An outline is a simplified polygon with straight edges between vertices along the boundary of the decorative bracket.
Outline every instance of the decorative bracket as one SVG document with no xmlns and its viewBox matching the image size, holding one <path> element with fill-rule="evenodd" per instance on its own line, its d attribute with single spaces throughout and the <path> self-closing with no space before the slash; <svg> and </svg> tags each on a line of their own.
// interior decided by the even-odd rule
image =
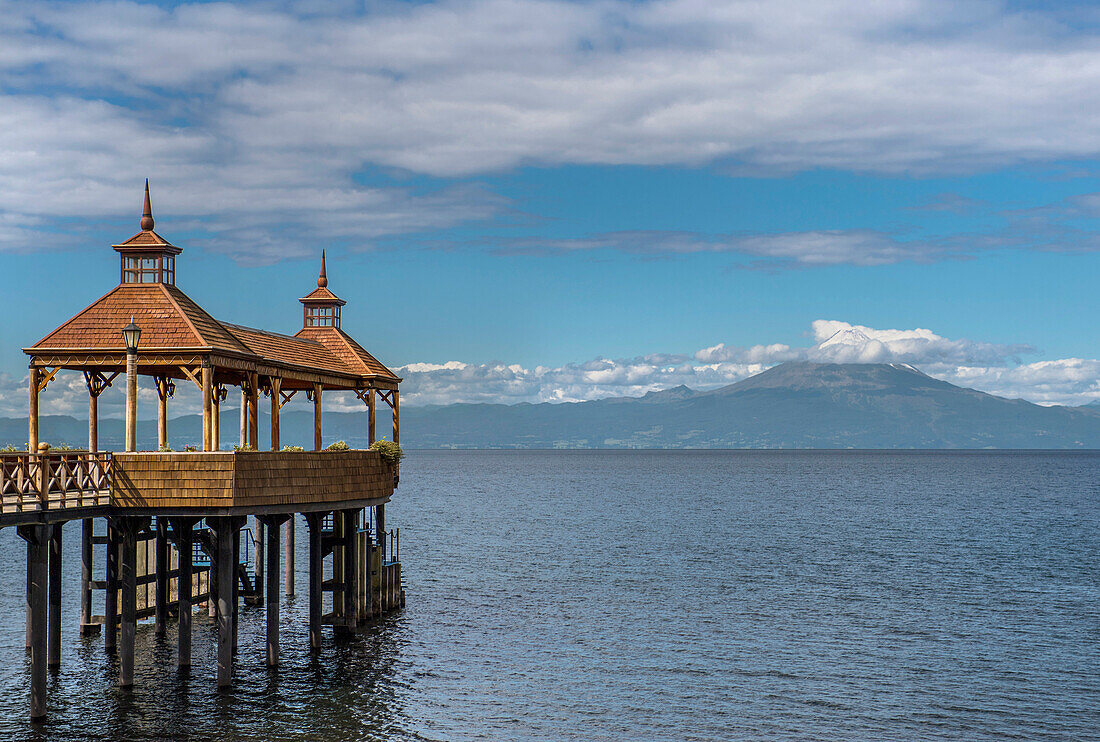
<svg viewBox="0 0 1100 742">
<path fill-rule="evenodd" d="M 38 383 L 38 392 L 40 393 L 45 390 L 48 384 L 60 370 L 60 366 L 54 368 L 43 377 L 40 377 Z"/>
<path fill-rule="evenodd" d="M 85 380 L 89 393 L 92 397 L 98 397 L 104 391 L 111 386 L 114 379 L 120 375 L 121 371 L 115 371 L 108 377 L 101 372 L 97 371 L 84 371 Z"/>
</svg>

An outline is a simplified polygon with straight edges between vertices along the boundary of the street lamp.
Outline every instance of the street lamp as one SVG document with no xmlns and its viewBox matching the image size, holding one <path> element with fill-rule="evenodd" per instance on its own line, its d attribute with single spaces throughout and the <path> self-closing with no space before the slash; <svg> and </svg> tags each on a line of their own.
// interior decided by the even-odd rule
<svg viewBox="0 0 1100 742">
<path fill-rule="evenodd" d="M 122 331 L 127 353 L 126 378 L 126 451 L 136 451 L 137 382 L 137 352 L 141 331 L 140 327 L 136 325 L 131 316 L 131 321 Z"/>
</svg>

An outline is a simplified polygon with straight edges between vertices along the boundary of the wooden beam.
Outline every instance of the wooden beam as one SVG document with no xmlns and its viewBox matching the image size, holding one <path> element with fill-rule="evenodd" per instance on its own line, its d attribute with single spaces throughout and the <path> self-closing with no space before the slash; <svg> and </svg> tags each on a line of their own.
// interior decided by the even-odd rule
<svg viewBox="0 0 1100 742">
<path fill-rule="evenodd" d="M 280 409 L 291 400 L 298 390 L 292 390 L 288 392 L 281 391 L 281 382 L 280 384 L 280 394 L 281 400 L 279 404 Z"/>
<path fill-rule="evenodd" d="M 182 365 L 178 367 L 183 374 L 194 383 L 200 390 L 203 388 L 203 384 L 200 378 L 202 367 L 197 368 L 193 371 L 187 367 Z"/>
<path fill-rule="evenodd" d="M 44 391 L 49 383 L 59 371 L 61 367 L 55 367 L 46 374 L 45 376 L 39 375 L 38 386 L 38 391 L 40 392 Z"/>
<path fill-rule="evenodd" d="M 169 574 L 169 546 L 167 536 L 167 522 L 161 517 L 157 517 L 156 522 L 155 555 L 155 635 L 163 638 L 167 630 Z"/>
<path fill-rule="evenodd" d="M 240 423 L 240 439 L 239 444 L 242 448 L 247 445 L 248 415 L 248 410 L 249 398 L 246 387 L 242 383 L 241 390 Z"/>
</svg>

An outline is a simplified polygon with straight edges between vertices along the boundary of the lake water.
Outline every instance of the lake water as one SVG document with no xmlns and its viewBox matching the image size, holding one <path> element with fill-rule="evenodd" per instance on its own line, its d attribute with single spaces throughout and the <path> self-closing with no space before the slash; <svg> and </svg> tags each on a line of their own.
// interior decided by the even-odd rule
<svg viewBox="0 0 1100 742">
<path fill-rule="evenodd" d="M 76 632 L 79 527 L 69 526 L 62 669 L 50 682 L 48 724 L 37 730 L 26 721 L 29 668 L 23 647 L 24 548 L 12 528 L 0 531 L 0 739 L 453 740 L 867 740 L 1100 739 L 1100 454 L 1004 453 L 625 452 L 412 452 L 386 519 L 400 529 L 408 607 L 348 642 L 327 639 L 319 659 L 308 655 L 304 592 L 284 610 L 283 667 L 272 673 L 264 667 L 262 609 L 242 609 L 236 688 L 228 695 L 215 692 L 212 624 L 197 613 L 192 676 L 179 678 L 174 663 L 174 631 L 160 644 L 149 626 L 139 627 L 135 690 L 121 693 L 99 637 L 82 643 Z"/>
</svg>

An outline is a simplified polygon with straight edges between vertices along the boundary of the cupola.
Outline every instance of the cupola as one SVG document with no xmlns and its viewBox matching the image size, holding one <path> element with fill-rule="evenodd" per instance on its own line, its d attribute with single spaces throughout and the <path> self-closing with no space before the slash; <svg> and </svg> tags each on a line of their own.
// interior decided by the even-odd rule
<svg viewBox="0 0 1100 742">
<path fill-rule="evenodd" d="M 143 215 L 140 223 L 141 231 L 122 243 L 112 246 L 120 255 L 120 278 L 122 284 L 159 283 L 174 285 L 175 272 L 174 267 L 175 256 L 182 252 L 181 248 L 174 246 L 154 231 L 154 220 L 152 214 L 148 178 L 145 187 Z"/>
<path fill-rule="evenodd" d="M 304 306 L 304 328 L 317 327 L 340 327 L 340 317 L 341 307 L 347 303 L 328 289 L 325 252 L 322 251 L 321 266 L 316 288 L 308 296 L 299 299 Z"/>
</svg>

